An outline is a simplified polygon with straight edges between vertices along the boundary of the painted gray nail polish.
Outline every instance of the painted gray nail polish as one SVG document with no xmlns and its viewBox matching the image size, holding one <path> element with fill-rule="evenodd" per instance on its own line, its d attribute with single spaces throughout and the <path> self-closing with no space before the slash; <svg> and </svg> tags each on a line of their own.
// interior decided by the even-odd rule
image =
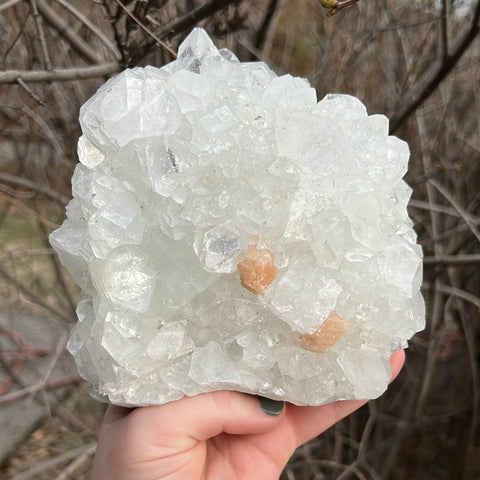
<svg viewBox="0 0 480 480">
<path fill-rule="evenodd" d="M 278 401 L 263 397 L 259 396 L 258 395 L 259 402 L 260 400 L 260 405 L 263 412 L 269 415 L 275 416 L 280 414 L 284 406 L 284 402 L 282 401 Z"/>
</svg>

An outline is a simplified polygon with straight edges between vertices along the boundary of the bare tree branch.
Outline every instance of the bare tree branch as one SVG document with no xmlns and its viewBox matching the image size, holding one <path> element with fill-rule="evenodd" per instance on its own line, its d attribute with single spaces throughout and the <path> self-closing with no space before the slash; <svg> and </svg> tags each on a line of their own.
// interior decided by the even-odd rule
<svg viewBox="0 0 480 480">
<path fill-rule="evenodd" d="M 45 102 L 27 85 L 21 77 L 17 77 L 16 81 L 39 105 L 44 106 L 45 106 Z"/>
<path fill-rule="evenodd" d="M 431 185 L 442 195 L 450 202 L 452 206 L 459 214 L 476 238 L 480 243 L 480 233 L 477 229 L 477 225 L 473 222 L 468 214 L 463 207 L 459 205 L 457 201 L 454 199 L 452 194 L 442 185 L 435 179 L 432 178 L 427 182 Z"/>
<path fill-rule="evenodd" d="M 50 71 L 40 70 L 20 71 L 22 70 L 11 70 L 0 72 L 0 85 L 16 83 L 19 77 L 26 83 L 39 82 L 61 82 L 86 79 L 110 75 L 119 72 L 121 69 L 120 63 L 115 62 L 88 67 L 70 68 L 64 68 L 54 69 Z"/>
<path fill-rule="evenodd" d="M 0 267 L 0 278 L 2 278 L 9 284 L 15 286 L 15 288 L 27 298 L 31 300 L 35 304 L 41 307 L 52 315 L 52 319 L 56 320 L 59 324 L 66 325 L 72 324 L 74 320 L 73 318 L 65 317 L 63 314 L 56 311 L 45 301 L 40 297 L 29 289 L 23 285 Z"/>
<path fill-rule="evenodd" d="M 19 258 L 31 256 L 43 256 L 47 255 L 52 256 L 56 254 L 52 248 L 39 248 L 37 249 L 29 249 L 23 250 L 16 252 L 12 252 L 8 255 L 0 256 L 0 261 L 4 261 L 11 260 L 15 258 Z"/>
<path fill-rule="evenodd" d="M 52 65 L 48 49 L 44 31 L 43 26 L 42 18 L 39 13 L 36 0 L 30 0 L 31 11 L 34 18 L 35 23 L 37 31 L 38 38 L 43 56 L 44 66 L 45 70 L 52 70 Z"/>
<path fill-rule="evenodd" d="M 11 402 L 19 400 L 37 392 L 41 390 L 51 390 L 67 386 L 78 384 L 84 381 L 80 376 L 76 375 L 72 375 L 48 382 L 44 382 L 42 381 L 34 385 L 26 387 L 11 393 L 5 394 L 0 397 L 0 405 L 4 405 Z"/>
<path fill-rule="evenodd" d="M 403 107 L 398 110 L 392 117 L 390 121 L 390 133 L 394 133 L 410 116 L 436 89 L 441 82 L 446 78 L 475 39 L 480 31 L 480 0 L 478 0 L 470 26 L 464 35 L 456 44 L 453 49 L 453 53 L 438 58 L 431 66 L 423 76 L 405 96 L 406 100 Z"/>
<path fill-rule="evenodd" d="M 457 217 L 461 217 L 457 210 L 453 208 L 420 200 L 414 199 L 409 200 L 409 206 L 423 210 L 430 210 L 445 214 L 446 215 Z M 470 223 L 474 225 L 480 225 L 480 218 L 474 216 L 464 211 L 463 215 L 468 218 Z"/>
<path fill-rule="evenodd" d="M 441 9 L 440 27 L 441 47 L 441 54 L 443 59 L 447 58 L 449 49 L 448 44 L 448 18 L 447 13 L 448 11 L 447 0 L 442 0 Z"/>
<path fill-rule="evenodd" d="M 155 35 L 162 40 L 166 40 L 191 29 L 198 23 L 203 20 L 210 17 L 216 13 L 233 4 L 238 2 L 240 0 L 211 0 L 211 1 L 191 10 L 185 14 L 177 18 L 163 28 Z M 151 41 L 141 46 L 141 51 L 135 53 L 135 60 L 139 60 L 147 55 L 157 43 L 156 41 Z"/>
<path fill-rule="evenodd" d="M 66 205 L 70 199 L 52 190 L 44 185 L 42 185 L 27 178 L 19 177 L 10 173 L 4 172 L 0 172 L 0 182 L 9 183 L 13 185 L 17 185 L 21 187 L 28 188 L 36 192 L 42 193 L 47 196 L 58 202 L 62 205 Z"/>
<path fill-rule="evenodd" d="M 218 11 L 223 9 L 232 4 L 238 2 L 238 0 L 211 0 L 211 1 L 186 13 L 178 18 L 161 30 L 159 37 L 162 38 L 172 37 L 178 34 L 191 29 L 199 22 L 204 19 L 211 16 Z"/>
<path fill-rule="evenodd" d="M 2 5 L 0 5 L 0 12 L 1 12 L 11 7 L 24 0 L 8 0 Z"/>
<path fill-rule="evenodd" d="M 58 224 L 52 221 L 48 218 L 43 216 L 33 209 L 28 207 L 26 204 L 18 199 L 10 197 L 2 192 L 0 192 L 0 200 L 13 204 L 17 209 L 22 211 L 33 218 L 37 219 L 38 221 L 48 225 L 51 228 L 57 228 Z"/>
<path fill-rule="evenodd" d="M 472 265 L 480 263 L 480 254 L 460 254 L 458 255 L 429 256 L 425 256 L 423 260 L 424 264 L 431 265 Z"/>
<path fill-rule="evenodd" d="M 57 3 L 67 10 L 74 16 L 100 40 L 110 51 L 119 62 L 121 59 L 121 55 L 116 47 L 104 33 L 98 28 L 84 15 L 68 2 L 64 0 L 55 0 Z"/>
<path fill-rule="evenodd" d="M 471 303 L 480 309 L 480 298 L 462 289 L 453 286 L 440 284 L 435 285 L 436 292 L 445 295 L 451 295 L 453 296 Z M 422 289 L 428 289 L 432 287 L 432 284 L 428 282 L 424 282 L 422 285 Z"/>
<path fill-rule="evenodd" d="M 134 22 L 138 24 L 141 29 L 151 37 L 159 44 L 171 54 L 175 57 L 177 56 L 176 52 L 169 46 L 159 38 L 144 25 L 132 12 L 130 12 L 120 0 L 114 0 L 125 12 Z"/>
<path fill-rule="evenodd" d="M 85 448 L 84 452 L 72 461 L 54 480 L 67 480 L 72 477 L 69 476 L 74 473 L 89 457 L 95 453 L 97 447 L 95 442 Z"/>
<path fill-rule="evenodd" d="M 38 9 L 45 21 L 59 33 L 71 46 L 76 52 L 88 61 L 95 64 L 101 63 L 102 59 L 97 55 L 94 52 L 90 46 L 82 39 L 73 32 L 71 27 L 43 0 L 36 0 L 37 2 Z"/>
<path fill-rule="evenodd" d="M 278 6 L 279 0 L 270 0 L 267 10 L 261 25 L 257 32 L 254 44 L 254 50 L 261 51 L 264 45 L 267 34 L 273 18 Z M 251 60 L 255 60 L 257 57 L 256 55 L 252 54 Z"/>
<path fill-rule="evenodd" d="M 10 480 L 29 480 L 42 473 L 66 462 L 71 459 L 77 459 L 87 452 L 93 452 L 96 447 L 96 442 L 92 442 L 92 443 L 70 450 L 55 457 L 46 460 L 25 471 L 20 473 Z"/>
</svg>

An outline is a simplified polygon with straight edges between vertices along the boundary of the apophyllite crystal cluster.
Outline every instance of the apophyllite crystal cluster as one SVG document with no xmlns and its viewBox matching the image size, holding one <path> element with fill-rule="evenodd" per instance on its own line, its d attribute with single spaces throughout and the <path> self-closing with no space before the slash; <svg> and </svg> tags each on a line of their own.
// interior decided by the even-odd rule
<svg viewBox="0 0 480 480">
<path fill-rule="evenodd" d="M 180 46 L 177 60 L 163 67 L 133 68 L 107 81 L 81 109 L 80 120 L 83 133 L 78 145 L 79 160 L 72 180 L 73 194 L 64 224 L 50 236 L 50 241 L 82 290 L 77 322 L 68 345 L 82 376 L 92 383 L 95 396 L 123 405 L 158 404 L 206 391 L 230 389 L 313 406 L 338 399 L 376 397 L 385 390 L 390 376 L 388 357 L 424 325 L 424 303 L 420 294 L 422 254 L 406 210 L 411 191 L 401 178 L 406 173 L 409 151 L 405 142 L 388 135 L 388 120 L 383 115 L 368 115 L 362 102 L 348 95 L 328 95 L 317 104 L 316 94 L 307 81 L 287 75 L 279 77 L 263 63 L 240 63 L 229 50 L 218 50 L 204 31 L 196 28 Z"/>
</svg>

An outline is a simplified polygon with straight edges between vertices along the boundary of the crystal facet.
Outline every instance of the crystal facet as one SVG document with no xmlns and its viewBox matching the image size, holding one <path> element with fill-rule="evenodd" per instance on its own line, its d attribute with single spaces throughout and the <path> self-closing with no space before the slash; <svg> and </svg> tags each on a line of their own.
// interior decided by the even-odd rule
<svg viewBox="0 0 480 480">
<path fill-rule="evenodd" d="M 424 325 L 424 303 L 420 294 L 422 254 L 406 210 L 411 191 L 402 179 L 408 163 L 408 145 L 388 133 L 388 120 L 382 115 L 368 116 L 364 105 L 353 96 L 329 95 L 319 102 L 307 81 L 287 75 L 279 77 L 264 63 L 242 63 L 228 50 L 218 50 L 203 29 L 195 29 L 180 46 L 178 59 L 159 69 L 152 67 L 130 69 L 107 81 L 81 109 L 80 120 L 83 134 L 78 143 L 79 161 L 72 179 L 72 197 L 64 224 L 50 236 L 51 243 L 81 288 L 83 296 L 77 308 L 78 320 L 68 344 L 82 376 L 92 383 L 94 396 L 122 405 L 159 404 L 203 392 L 221 389 L 236 390 L 305 405 L 316 405 L 339 399 L 376 397 L 384 391 L 390 377 L 388 357 Z"/>
</svg>

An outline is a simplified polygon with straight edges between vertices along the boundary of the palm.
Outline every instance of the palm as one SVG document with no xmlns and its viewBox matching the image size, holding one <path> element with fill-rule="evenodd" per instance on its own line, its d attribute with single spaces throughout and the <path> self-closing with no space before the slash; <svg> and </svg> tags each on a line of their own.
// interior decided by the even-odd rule
<svg viewBox="0 0 480 480">
<path fill-rule="evenodd" d="M 160 406 L 141 408 L 131 411 L 118 407 L 110 407 L 105 418 L 93 471 L 92 479 L 151 480 L 158 479 L 207 480 L 230 479 L 234 480 L 257 479 L 273 480 L 278 478 L 289 457 L 298 446 L 321 433 L 345 416 L 357 409 L 365 402 L 360 400 L 336 402 L 318 407 L 300 407 L 288 404 L 277 418 L 260 413 L 258 401 L 253 397 L 232 392 L 215 392 Z M 404 360 L 403 352 L 398 352 L 392 356 L 391 363 L 394 376 L 399 372 Z"/>
<path fill-rule="evenodd" d="M 325 430 L 341 418 L 358 408 L 364 401 L 347 401 L 334 403 L 318 407 L 299 407 L 287 404 L 281 420 L 270 429 L 261 433 L 243 434 L 221 433 L 206 440 L 199 440 L 187 435 L 178 436 L 174 434 L 167 441 L 152 428 L 151 434 L 144 434 L 140 442 L 136 440 L 135 430 L 130 428 L 132 435 L 124 435 L 119 441 L 117 452 L 122 452 L 122 459 L 116 462 L 125 479 L 150 480 L 161 478 L 216 480 L 225 478 L 236 480 L 259 478 L 266 480 L 278 479 L 283 468 L 296 447 Z M 129 417 L 107 420 L 106 432 L 118 422 L 124 422 Z M 124 468 L 123 463 L 134 465 L 130 472 Z M 112 410 L 116 415 L 122 410 L 115 406 Z M 137 431 L 142 430 L 141 421 L 137 421 Z M 138 409 L 138 414 L 144 414 L 149 409 Z M 109 469 L 110 475 L 114 473 L 111 464 Z M 114 478 L 121 478 L 115 474 Z"/>
<path fill-rule="evenodd" d="M 298 446 L 322 431 L 327 429 L 342 417 L 361 406 L 364 401 L 339 402 L 319 407 L 297 407 L 291 404 L 287 405 L 285 417 L 281 423 L 271 430 L 260 434 L 240 435 L 234 435 L 223 433 L 204 442 L 199 442 L 185 457 L 185 466 L 190 465 L 184 472 L 185 478 L 212 480 L 227 478 L 234 480 L 258 478 L 269 480 L 277 479 L 291 455 Z"/>
<path fill-rule="evenodd" d="M 266 433 L 241 436 L 222 434 L 208 441 L 205 463 L 205 480 L 210 480 L 226 478 L 237 480 L 259 478 L 267 480 L 278 479 L 281 471 L 296 447 L 296 443 L 293 431 L 287 427 L 287 423 L 283 421 L 280 426 Z"/>
</svg>

